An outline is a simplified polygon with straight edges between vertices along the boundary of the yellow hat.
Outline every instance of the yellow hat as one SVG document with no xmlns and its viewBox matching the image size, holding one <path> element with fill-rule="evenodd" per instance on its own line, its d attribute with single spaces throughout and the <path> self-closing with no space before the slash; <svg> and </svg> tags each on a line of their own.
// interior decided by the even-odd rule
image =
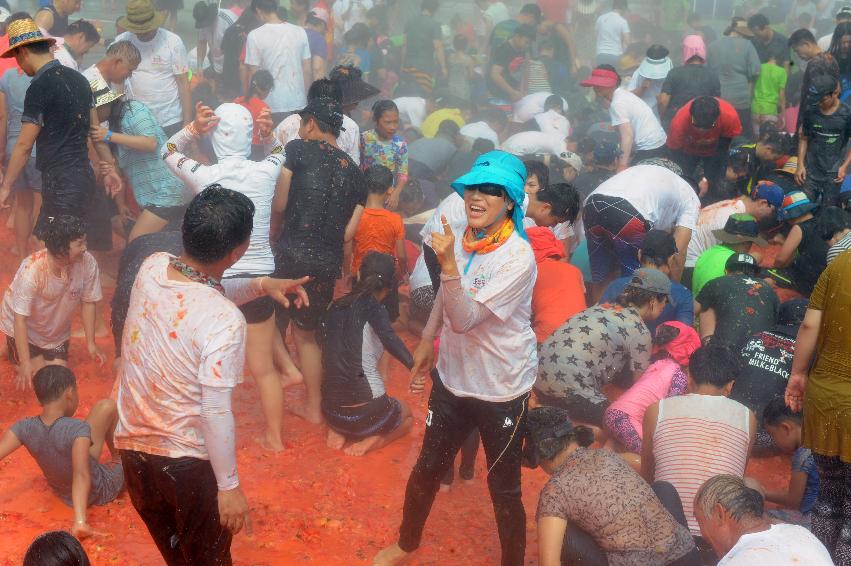
<svg viewBox="0 0 851 566">
<path fill-rule="evenodd" d="M 51 37 L 47 37 L 43 35 L 34 20 L 28 18 L 14 21 L 7 27 L 7 34 L 9 38 L 9 47 L 0 56 L 0 58 L 9 58 L 14 57 L 16 49 L 25 45 L 42 42 L 46 42 L 52 45 L 56 43 L 55 39 Z"/>
</svg>

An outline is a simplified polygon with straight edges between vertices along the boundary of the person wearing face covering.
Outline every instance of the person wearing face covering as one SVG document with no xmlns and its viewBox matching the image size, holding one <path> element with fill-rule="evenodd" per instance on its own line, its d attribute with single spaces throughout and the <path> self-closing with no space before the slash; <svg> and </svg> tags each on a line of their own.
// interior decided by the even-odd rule
<svg viewBox="0 0 851 566">
<path fill-rule="evenodd" d="M 196 121 L 169 139 L 164 150 L 164 160 L 171 171 L 195 194 L 211 184 L 218 184 L 244 194 L 255 204 L 254 226 L 248 248 L 240 260 L 224 273 L 224 278 L 241 277 L 266 277 L 274 271 L 275 265 L 269 235 L 272 204 L 284 159 L 283 147 L 269 135 L 271 127 L 265 128 L 266 139 L 272 143 L 271 151 L 263 161 L 257 162 L 250 159 L 254 123 L 250 111 L 237 103 L 224 103 L 214 110 L 202 106 L 198 108 Z M 283 384 L 286 378 L 299 375 L 282 346 L 273 346 L 275 334 L 274 303 L 269 297 L 261 297 L 239 307 L 248 322 L 247 346 L 247 360 L 250 371 L 257 381 L 267 425 L 266 433 L 258 441 L 266 450 L 279 451 L 283 449 L 281 434 L 283 415 Z M 203 135 L 209 137 L 218 162 L 214 165 L 204 165 L 184 155 L 187 147 Z"/>
<path fill-rule="evenodd" d="M 522 206 L 527 169 L 519 159 L 499 150 L 479 155 L 471 170 L 451 185 L 464 199 L 467 227 L 457 235 L 444 217 L 441 228 L 431 234 L 430 244 L 438 259 L 441 283 L 430 318 L 414 355 L 411 389 L 417 393 L 425 389 L 426 372 L 434 367 L 434 340 L 439 330 L 441 341 L 435 369 L 431 370 L 432 384 L 422 449 L 408 481 L 399 539 L 376 556 L 373 565 L 385 566 L 401 564 L 418 546 L 441 479 L 449 469 L 459 448 L 474 428 L 478 427 L 487 459 L 488 483 L 497 522 L 504 566 L 521 566 L 525 560 L 526 516 L 521 497 L 521 454 L 529 398 L 537 370 L 536 338 L 531 325 L 532 293 L 537 274 L 535 258 L 524 231 Z"/>
</svg>

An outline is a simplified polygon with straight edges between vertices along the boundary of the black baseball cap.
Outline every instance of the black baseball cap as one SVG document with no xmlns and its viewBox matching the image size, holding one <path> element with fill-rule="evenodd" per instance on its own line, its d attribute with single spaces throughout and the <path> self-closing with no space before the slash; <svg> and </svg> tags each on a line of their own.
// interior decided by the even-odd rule
<svg viewBox="0 0 851 566">
<path fill-rule="evenodd" d="M 343 122 L 343 117 L 342 106 L 338 101 L 325 97 L 317 97 L 309 100 L 307 106 L 297 113 L 303 118 L 307 115 L 314 117 L 315 119 L 324 123 L 331 127 L 335 131 L 346 131 L 342 126 Z"/>
<path fill-rule="evenodd" d="M 737 253 L 730 256 L 725 263 L 725 269 L 730 271 L 746 266 L 750 268 L 752 272 L 756 273 L 759 269 L 759 266 L 756 260 L 752 255 L 745 253 Z"/>
<path fill-rule="evenodd" d="M 809 101 L 811 105 L 818 105 L 822 98 L 833 93 L 837 89 L 839 84 L 837 80 L 828 74 L 822 74 L 816 76 L 812 79 L 808 89 Z"/>
<path fill-rule="evenodd" d="M 667 259 L 678 252 L 675 240 L 671 234 L 663 230 L 653 229 L 646 233 L 644 240 L 640 248 L 642 256 L 650 258 Z"/>
</svg>

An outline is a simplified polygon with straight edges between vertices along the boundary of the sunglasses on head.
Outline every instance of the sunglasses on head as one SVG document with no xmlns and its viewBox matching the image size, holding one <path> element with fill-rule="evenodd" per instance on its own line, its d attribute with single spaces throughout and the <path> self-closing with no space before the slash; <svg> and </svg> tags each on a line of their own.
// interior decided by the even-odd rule
<svg viewBox="0 0 851 566">
<path fill-rule="evenodd" d="M 482 184 L 478 185 L 472 185 L 466 188 L 468 190 L 472 190 L 488 196 L 501 197 L 505 195 L 505 191 L 503 187 L 498 185 L 492 184 Z"/>
</svg>

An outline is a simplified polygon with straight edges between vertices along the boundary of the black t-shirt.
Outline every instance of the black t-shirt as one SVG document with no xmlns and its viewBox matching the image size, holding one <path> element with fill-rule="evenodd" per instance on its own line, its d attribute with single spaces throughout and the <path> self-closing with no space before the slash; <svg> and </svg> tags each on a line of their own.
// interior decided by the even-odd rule
<svg viewBox="0 0 851 566">
<path fill-rule="evenodd" d="M 838 83 L 840 78 L 840 73 L 839 66 L 835 58 L 829 52 L 823 52 L 808 61 L 802 77 L 800 94 L 800 106 L 801 110 L 798 115 L 798 120 L 796 128 L 800 128 L 805 114 L 804 110 L 809 108 L 808 94 L 811 81 L 816 77 L 822 75 L 827 75 L 833 77 Z"/>
<path fill-rule="evenodd" d="M 796 256 L 793 262 L 789 267 L 795 289 L 805 295 L 810 295 L 821 274 L 827 266 L 826 258 L 829 246 L 821 237 L 817 225 L 817 220 L 813 218 L 798 225 L 802 231 L 802 239 L 798 247 Z"/>
<path fill-rule="evenodd" d="M 805 111 L 803 122 L 803 133 L 808 139 L 806 159 L 807 175 L 815 181 L 825 181 L 835 178 L 839 166 L 844 159 L 843 148 L 851 135 L 851 107 L 841 102 L 836 111 L 830 115 L 823 114 L 818 107 L 811 107 Z"/>
<path fill-rule="evenodd" d="M 668 94 L 671 98 L 663 118 L 666 122 L 670 121 L 678 110 L 693 98 L 700 96 L 706 96 L 721 97 L 720 81 L 716 72 L 705 65 L 687 64 L 671 70 L 663 83 L 662 92 Z"/>
<path fill-rule="evenodd" d="M 772 399 L 784 394 L 791 370 L 795 347 L 795 336 L 788 336 L 778 331 L 764 331 L 750 337 L 741 352 L 741 371 L 733 386 L 730 397 L 755 411 L 758 422 L 761 422 L 763 410 Z"/>
<path fill-rule="evenodd" d="M 41 171 L 61 170 L 89 162 L 87 143 L 90 125 L 91 110 L 94 106 L 94 97 L 88 82 L 80 73 L 64 66 L 54 60 L 43 66 L 35 75 L 26 93 L 22 121 L 36 124 L 42 127 L 36 141 L 36 166 Z"/>
<path fill-rule="evenodd" d="M 165 252 L 178 256 L 183 252 L 182 236 L 181 232 L 172 229 L 165 231 L 143 235 L 130 242 L 124 250 L 119 261 L 118 276 L 115 290 L 111 303 L 111 324 L 115 346 L 116 356 L 121 356 L 121 342 L 135 278 L 145 260 L 154 253 Z"/>
<path fill-rule="evenodd" d="M 341 273 L 345 229 L 357 205 L 365 205 L 367 194 L 366 184 L 361 170 L 345 152 L 322 141 L 292 140 L 285 147 L 286 158 L 285 167 L 292 172 L 292 177 L 287 206 L 284 212 L 284 227 L 279 240 L 278 253 L 279 264 L 308 275 L 330 279 L 337 279 Z"/>
<path fill-rule="evenodd" d="M 513 72 L 518 70 L 524 59 L 525 55 L 524 51 L 519 50 L 513 47 L 509 40 L 494 47 L 492 52 L 491 65 L 496 65 L 502 68 L 501 74 L 505 81 L 515 89 L 519 89 L 520 85 L 519 77 Z M 506 94 L 492 80 L 489 72 L 488 77 L 488 85 L 492 93 L 496 96 L 503 96 Z"/>
<path fill-rule="evenodd" d="M 767 63 L 772 53 L 777 56 L 776 65 L 783 67 L 790 59 L 790 53 L 788 45 L 788 38 L 780 33 L 774 32 L 772 38 L 767 44 L 754 37 L 751 41 L 755 48 L 760 59 L 761 63 Z"/>
<path fill-rule="evenodd" d="M 696 299 L 703 309 L 714 309 L 716 321 L 714 338 L 724 342 L 736 350 L 740 350 L 751 335 L 774 327 L 779 305 L 779 300 L 774 290 L 761 279 L 740 274 L 735 274 L 722 277 L 709 281 L 703 288 Z"/>
</svg>

